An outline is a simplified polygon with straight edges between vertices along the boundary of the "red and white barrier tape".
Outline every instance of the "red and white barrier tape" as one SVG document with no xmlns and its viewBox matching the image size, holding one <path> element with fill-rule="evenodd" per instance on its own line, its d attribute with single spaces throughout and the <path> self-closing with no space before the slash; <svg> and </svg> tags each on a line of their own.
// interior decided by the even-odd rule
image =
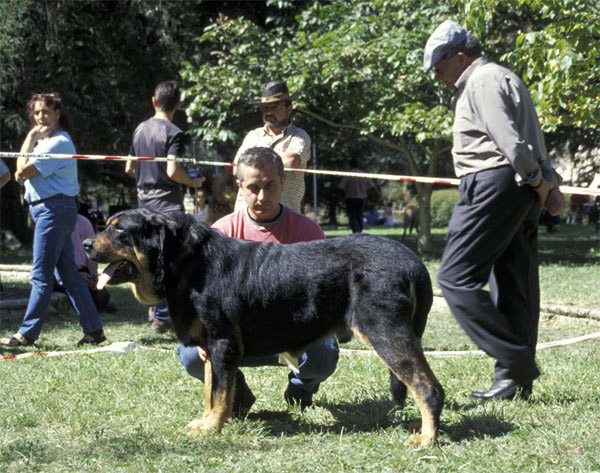
<svg viewBox="0 0 600 473">
<path fill-rule="evenodd" d="M 165 162 L 172 161 L 186 163 L 192 163 L 196 165 L 232 167 L 232 163 L 209 161 L 198 161 L 191 158 L 144 157 L 127 156 L 123 156 L 52 154 L 18 153 L 13 152 L 0 152 L 0 158 L 17 158 L 22 157 L 40 159 L 66 159 L 89 160 L 126 161 L 150 161 Z M 285 171 L 322 175 L 327 175 L 357 177 L 372 179 L 414 182 L 445 185 L 459 185 L 461 179 L 451 178 L 383 174 L 357 172 L 286 168 Z M 570 186 L 560 186 L 561 191 L 568 194 L 591 195 L 600 196 L 600 189 L 585 188 Z"/>
<path fill-rule="evenodd" d="M 138 349 L 151 352 L 168 353 L 172 350 L 139 346 L 132 342 L 115 342 L 107 346 L 86 350 L 46 352 L 29 352 L 20 354 L 1 356 L 0 360 L 13 360 L 38 356 L 45 357 L 63 356 L 75 354 L 89 354 L 101 352 L 114 353 L 126 353 Z M 538 344 L 536 350 L 540 351 L 552 348 L 562 347 L 600 338 L 600 332 L 596 332 L 588 335 Z M 443 358 L 458 357 L 468 355 L 483 355 L 485 352 L 478 350 L 467 350 L 463 351 L 424 351 L 425 357 L 436 357 Z M 343 347 L 340 351 L 344 353 L 356 355 L 376 355 L 375 351 L 371 350 L 345 349 Z"/>
</svg>

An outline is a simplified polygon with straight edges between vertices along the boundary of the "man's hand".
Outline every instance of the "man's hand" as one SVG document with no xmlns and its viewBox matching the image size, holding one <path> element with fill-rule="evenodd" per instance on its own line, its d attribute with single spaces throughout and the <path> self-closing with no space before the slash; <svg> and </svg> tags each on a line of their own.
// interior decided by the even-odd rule
<svg viewBox="0 0 600 473">
<path fill-rule="evenodd" d="M 199 357 L 202 361 L 206 363 L 208 360 L 208 355 L 206 351 L 203 348 L 199 346 L 197 346 L 198 353 Z"/>
<path fill-rule="evenodd" d="M 538 195 L 539 200 L 543 208 L 546 209 L 551 216 L 555 216 L 561 213 L 566 208 L 567 204 L 562 193 L 561 192 L 557 183 L 543 180 L 541 186 L 535 190 Z"/>
</svg>

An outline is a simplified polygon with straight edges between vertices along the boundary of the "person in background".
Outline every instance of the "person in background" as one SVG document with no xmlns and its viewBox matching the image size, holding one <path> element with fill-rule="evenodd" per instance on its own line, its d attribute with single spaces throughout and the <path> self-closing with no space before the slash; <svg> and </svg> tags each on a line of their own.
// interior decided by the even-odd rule
<svg viewBox="0 0 600 473">
<path fill-rule="evenodd" d="M 344 191 L 345 195 L 346 209 L 350 227 L 353 233 L 361 233 L 363 229 L 363 216 L 364 204 L 369 190 L 374 189 L 379 192 L 373 181 L 370 179 L 358 177 L 344 176 L 337 187 Z M 351 171 L 357 173 L 363 172 L 356 168 Z"/>
<path fill-rule="evenodd" d="M 272 149 L 279 154 L 282 159 L 285 168 L 305 169 L 310 158 L 310 151 L 311 141 L 308 133 L 291 122 L 291 117 L 293 110 L 293 99 L 297 96 L 294 94 L 290 95 L 285 81 L 273 80 L 263 85 L 261 98 L 249 101 L 250 105 L 256 105 L 260 107 L 265 125 L 248 132 L 234 159 L 234 166 L 240 157 L 247 149 L 255 147 L 266 147 Z M 305 190 L 304 172 L 286 172 L 286 185 L 280 202 L 287 207 L 297 212 L 301 212 L 301 203 Z M 235 207 L 235 212 L 246 205 L 241 191 L 238 191 Z M 235 165 L 233 171 L 234 177 L 237 173 Z"/>
<path fill-rule="evenodd" d="M 97 273 L 98 267 L 97 263 L 88 259 L 82 244 L 85 239 L 93 237 L 95 232 L 91 222 L 84 216 L 78 213 L 76 225 L 71 237 L 73 243 L 75 260 L 77 266 L 77 270 L 80 276 L 86 284 L 89 290 L 95 305 L 98 311 L 112 312 L 116 312 L 117 308 L 110 300 L 110 294 L 106 288 L 97 289 L 98 278 Z M 54 291 L 65 292 L 63 287 L 56 283 L 54 287 Z"/>
<path fill-rule="evenodd" d="M 199 189 L 196 194 L 197 214 L 203 222 L 209 224 L 213 224 L 213 213 L 211 208 L 208 202 L 208 196 L 206 191 L 202 189 Z"/>
<path fill-rule="evenodd" d="M 429 38 L 424 51 L 423 65 L 424 73 L 435 68 L 435 79 L 454 92 L 452 103 L 454 114 L 452 155 L 456 174 L 460 179 L 460 197 L 449 223 L 446 246 L 438 273 L 438 281 L 446 301 L 457 321 L 477 346 L 496 360 L 493 381 L 489 390 L 471 392 L 471 399 L 477 401 L 499 400 L 530 396 L 533 382 L 540 374 L 535 360 L 540 304 L 537 245 L 539 215 L 542 207 L 552 215 L 557 215 L 566 205 L 558 186 L 559 177 L 553 170 L 545 148 L 544 138 L 534 106 L 526 86 L 513 72 L 490 61 L 482 55 L 482 49 L 477 39 L 456 22 L 448 20 L 439 25 Z M 483 290 L 489 282 L 490 291 Z"/>
<path fill-rule="evenodd" d="M 246 207 L 222 218 L 213 224 L 213 228 L 229 237 L 264 242 L 291 243 L 323 239 L 325 235 L 319 226 L 309 218 L 290 209 L 280 202 L 286 180 L 282 161 L 279 155 L 269 148 L 250 148 L 239 156 L 237 171 L 237 183 L 245 199 Z M 312 395 L 318 391 L 320 384 L 334 372 L 338 361 L 339 349 L 335 339 L 331 338 L 312 346 L 297 360 L 298 372 L 291 371 L 288 376 L 289 381 L 283 397 L 288 403 L 298 405 L 303 409 L 312 404 Z M 188 346 L 180 344 L 176 352 L 187 373 L 203 381 L 206 353 L 200 347 Z M 244 417 L 256 400 L 246 383 L 242 372 L 238 371 L 233 409 L 233 416 Z M 282 359 L 290 359 L 290 354 L 275 354 L 271 356 L 257 357 L 246 357 L 242 359 L 242 366 L 252 366 L 279 365 Z"/>
<path fill-rule="evenodd" d="M 568 201 L 569 209 L 569 213 L 567 219 L 567 224 L 583 224 L 583 217 L 586 212 L 586 204 L 588 204 L 592 201 L 588 195 L 575 194 L 571 194 Z"/>
<path fill-rule="evenodd" d="M 77 221 L 76 197 L 78 193 L 77 161 L 70 159 L 42 159 L 21 157 L 17 159 L 16 181 L 25 184 L 25 199 L 29 204 L 30 213 L 34 223 L 33 261 L 30 279 L 32 287 L 26 312 L 20 327 L 16 333 L 0 340 L 0 346 L 19 346 L 32 345 L 39 337 L 50 302 L 55 274 L 65 290 L 78 315 L 84 336 L 76 345 L 101 343 L 106 340 L 101 321 L 89 291 L 82 278 L 78 275 L 71 236 Z M 22 145 L 20 153 L 38 153 L 77 154 L 69 133 L 69 123 L 61 97 L 57 93 L 35 94 L 26 106 L 33 125 Z"/>
<path fill-rule="evenodd" d="M 177 81 L 168 81 L 157 84 L 152 99 L 154 116 L 138 125 L 134 133 L 129 155 L 133 156 L 178 158 L 182 156 L 184 145 L 184 135 L 182 130 L 172 123 L 173 118 L 180 105 L 180 90 Z M 202 184 L 205 177 L 191 179 L 178 161 L 161 162 L 153 161 L 140 162 L 131 160 L 126 162 L 125 172 L 136 179 L 138 206 L 167 213 L 184 211 L 181 185 L 193 188 Z M 167 301 L 163 300 L 153 308 L 150 308 L 149 313 L 153 313 L 152 331 L 159 333 L 167 332 L 172 326 L 168 313 Z"/>
<path fill-rule="evenodd" d="M 9 169 L 4 162 L 0 159 L 0 188 L 4 187 L 10 180 L 12 176 L 9 170 Z M 1 281 L 0 282 L 0 294 L 3 293 L 3 287 Z"/>
</svg>

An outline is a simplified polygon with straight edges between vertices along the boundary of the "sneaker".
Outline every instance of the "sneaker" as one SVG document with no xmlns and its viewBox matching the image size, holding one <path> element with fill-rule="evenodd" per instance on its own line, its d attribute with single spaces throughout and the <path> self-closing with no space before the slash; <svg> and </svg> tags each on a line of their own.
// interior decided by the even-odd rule
<svg viewBox="0 0 600 473">
<path fill-rule="evenodd" d="M 171 328 L 172 324 L 170 320 L 164 321 L 154 318 L 152 322 L 151 327 L 152 332 L 157 333 L 164 333 L 168 332 Z"/>
<path fill-rule="evenodd" d="M 232 414 L 232 418 L 245 418 L 250 410 L 256 399 L 246 382 L 243 374 L 239 369 L 236 376 L 236 386 L 234 396 Z"/>
<path fill-rule="evenodd" d="M 294 406 L 299 406 L 301 410 L 304 410 L 312 405 L 313 402 L 312 397 L 312 393 L 309 393 L 296 386 L 290 382 L 284 394 L 284 398 L 289 405 Z"/>
</svg>

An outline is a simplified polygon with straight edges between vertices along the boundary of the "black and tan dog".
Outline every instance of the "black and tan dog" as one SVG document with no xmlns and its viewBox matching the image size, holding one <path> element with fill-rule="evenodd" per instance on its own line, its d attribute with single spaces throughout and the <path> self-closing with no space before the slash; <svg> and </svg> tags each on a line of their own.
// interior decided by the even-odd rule
<svg viewBox="0 0 600 473">
<path fill-rule="evenodd" d="M 203 418 L 189 425 L 194 432 L 220 431 L 225 421 L 231 416 L 237 372 L 242 355 L 263 355 L 283 352 L 302 353 L 310 345 L 333 335 L 346 342 L 355 333 L 374 349 L 390 370 L 393 398 L 398 403 L 403 405 L 408 385 L 420 410 L 422 419 L 421 434 L 412 437 L 410 443 L 420 446 L 431 445 L 436 438 L 445 393 L 425 360 L 420 341 L 432 301 L 431 283 L 427 270 L 414 254 L 401 244 L 385 238 L 362 234 L 296 244 L 259 243 L 227 238 L 190 215 L 182 214 L 164 214 L 143 209 L 120 212 L 109 219 L 106 230 L 83 243 L 88 255 L 94 261 L 110 264 L 107 272 L 112 274 L 110 284 L 132 283 L 135 297 L 144 304 L 155 304 L 166 297 L 177 337 L 185 344 L 202 346 L 208 354 L 205 375 L 206 406 Z"/>
</svg>

